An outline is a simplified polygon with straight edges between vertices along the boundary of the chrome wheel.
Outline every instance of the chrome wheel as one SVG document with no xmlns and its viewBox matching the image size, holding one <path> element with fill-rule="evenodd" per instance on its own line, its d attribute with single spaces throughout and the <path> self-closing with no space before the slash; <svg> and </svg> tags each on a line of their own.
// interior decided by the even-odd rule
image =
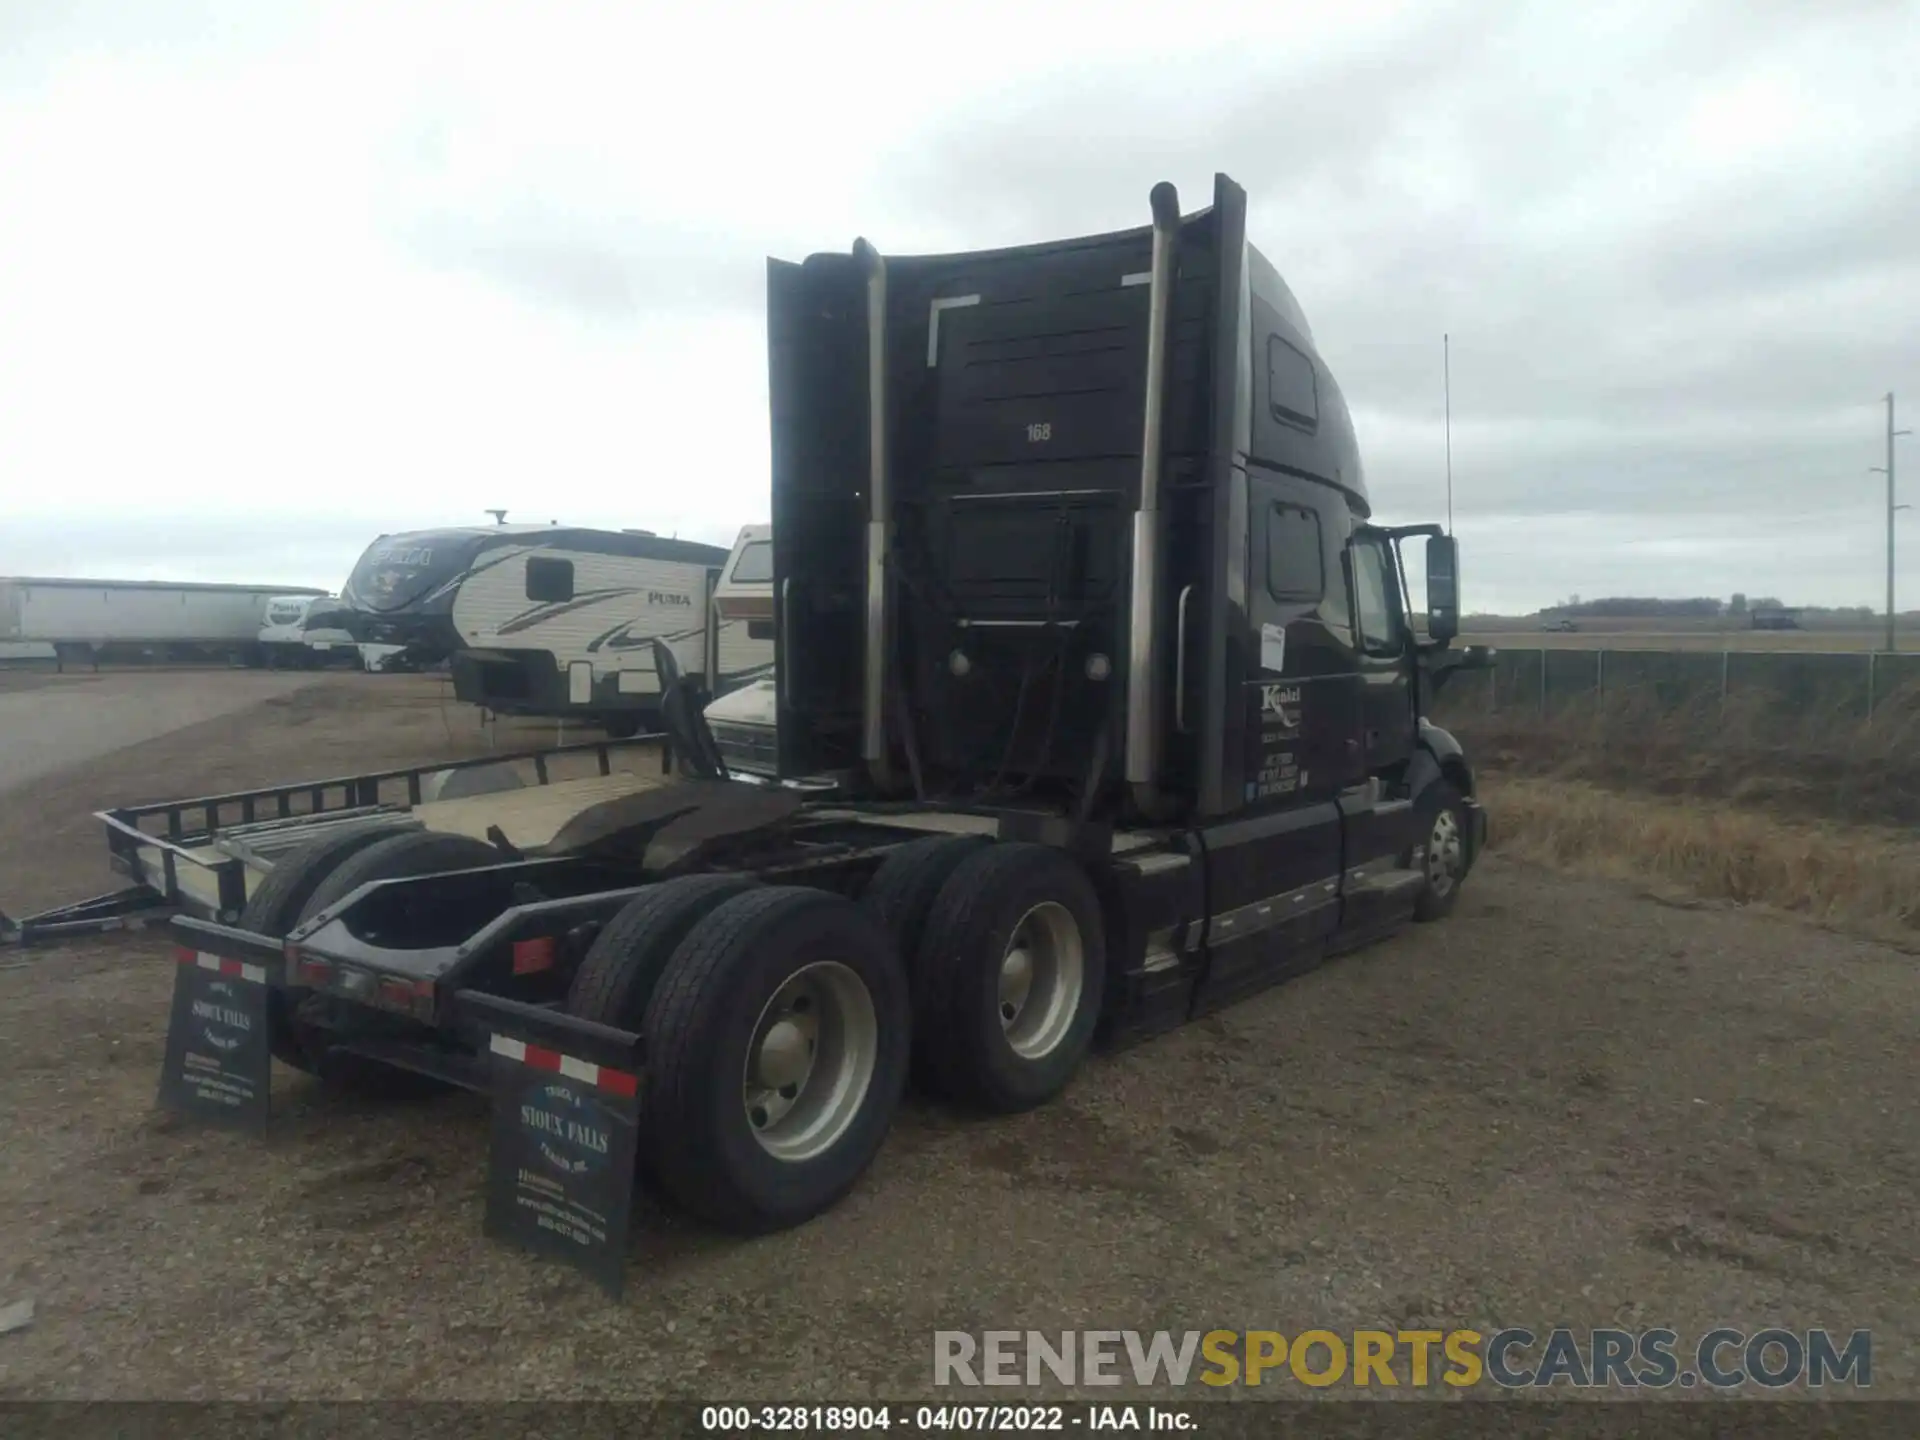
<svg viewBox="0 0 1920 1440">
<path fill-rule="evenodd" d="M 1429 890 L 1435 897 L 1446 897 L 1460 880 L 1464 864 L 1463 838 L 1457 814 L 1452 806 L 1446 806 L 1436 816 L 1427 847 L 1426 868 Z"/>
<path fill-rule="evenodd" d="M 1001 961 L 998 982 L 998 1010 L 1009 1045 L 1022 1059 L 1039 1060 L 1052 1052 L 1068 1034 L 1080 1005 L 1084 986 L 1085 960 L 1080 928 L 1067 907 L 1050 901 L 1031 908 L 1017 924 Z"/>
<path fill-rule="evenodd" d="M 875 1003 L 864 982 L 852 969 L 835 961 L 806 965 L 789 978 L 763 1008 L 750 1042 L 744 1071 L 742 1097 L 748 1123 L 760 1146 L 777 1159 L 794 1164 L 815 1158 L 838 1142 L 860 1111 L 872 1083 L 877 1061 L 878 1027 Z"/>
</svg>

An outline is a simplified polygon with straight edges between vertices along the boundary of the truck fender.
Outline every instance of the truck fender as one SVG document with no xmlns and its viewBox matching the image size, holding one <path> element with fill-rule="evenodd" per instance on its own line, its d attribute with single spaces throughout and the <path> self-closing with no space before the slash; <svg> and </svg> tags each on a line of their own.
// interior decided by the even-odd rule
<svg viewBox="0 0 1920 1440">
<path fill-rule="evenodd" d="M 1418 742 L 1407 773 L 1408 792 L 1417 804 L 1429 787 L 1438 780 L 1446 780 L 1464 797 L 1473 797 L 1476 787 L 1472 766 L 1459 742 L 1449 731 L 1423 720 L 1418 725 Z"/>
</svg>

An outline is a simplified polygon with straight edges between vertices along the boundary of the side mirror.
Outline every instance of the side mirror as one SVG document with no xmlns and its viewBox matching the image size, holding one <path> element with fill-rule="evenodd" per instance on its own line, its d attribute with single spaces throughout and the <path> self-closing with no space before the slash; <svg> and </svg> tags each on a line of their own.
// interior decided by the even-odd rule
<svg viewBox="0 0 1920 1440">
<path fill-rule="evenodd" d="M 1429 636 L 1436 642 L 1450 642 L 1459 632 L 1458 544 L 1451 535 L 1429 535 L 1426 547 L 1427 627 Z"/>
</svg>

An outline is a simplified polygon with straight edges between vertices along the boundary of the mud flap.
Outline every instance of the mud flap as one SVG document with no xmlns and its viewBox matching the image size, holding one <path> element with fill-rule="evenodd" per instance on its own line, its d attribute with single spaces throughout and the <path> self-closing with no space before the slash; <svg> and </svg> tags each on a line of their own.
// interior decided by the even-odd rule
<svg viewBox="0 0 1920 1440">
<path fill-rule="evenodd" d="M 485 1234 L 582 1270 L 615 1299 L 622 1295 L 636 1167 L 641 1042 L 638 1036 L 538 1007 L 478 994 L 462 994 L 457 1002 L 465 1017 L 486 1032 L 493 1110 L 486 1190 Z"/>
<path fill-rule="evenodd" d="M 182 946 L 176 949 L 176 977 L 158 1099 L 163 1108 L 207 1123 L 265 1133 L 270 1107 L 269 991 L 278 981 L 279 961 L 260 963 L 217 956 Z"/>
</svg>

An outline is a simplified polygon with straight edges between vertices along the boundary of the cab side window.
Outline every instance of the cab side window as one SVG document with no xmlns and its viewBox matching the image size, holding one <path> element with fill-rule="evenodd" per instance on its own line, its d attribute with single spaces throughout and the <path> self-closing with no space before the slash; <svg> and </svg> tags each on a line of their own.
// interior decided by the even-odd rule
<svg viewBox="0 0 1920 1440">
<path fill-rule="evenodd" d="M 1318 410 L 1317 380 L 1313 361 L 1294 345 L 1276 334 L 1268 339 L 1268 382 L 1270 411 L 1274 419 L 1310 432 L 1317 428 Z"/>
<path fill-rule="evenodd" d="M 1321 599 L 1325 590 L 1320 519 L 1316 511 L 1299 505 L 1276 501 L 1269 505 L 1266 535 L 1266 587 L 1271 598 L 1283 604 L 1313 604 Z"/>
<path fill-rule="evenodd" d="M 1349 551 L 1349 567 L 1353 593 L 1354 617 L 1360 648 L 1365 653 L 1378 656 L 1397 655 L 1404 649 L 1404 635 L 1391 563 L 1383 542 L 1374 537 L 1355 537 Z"/>
</svg>

